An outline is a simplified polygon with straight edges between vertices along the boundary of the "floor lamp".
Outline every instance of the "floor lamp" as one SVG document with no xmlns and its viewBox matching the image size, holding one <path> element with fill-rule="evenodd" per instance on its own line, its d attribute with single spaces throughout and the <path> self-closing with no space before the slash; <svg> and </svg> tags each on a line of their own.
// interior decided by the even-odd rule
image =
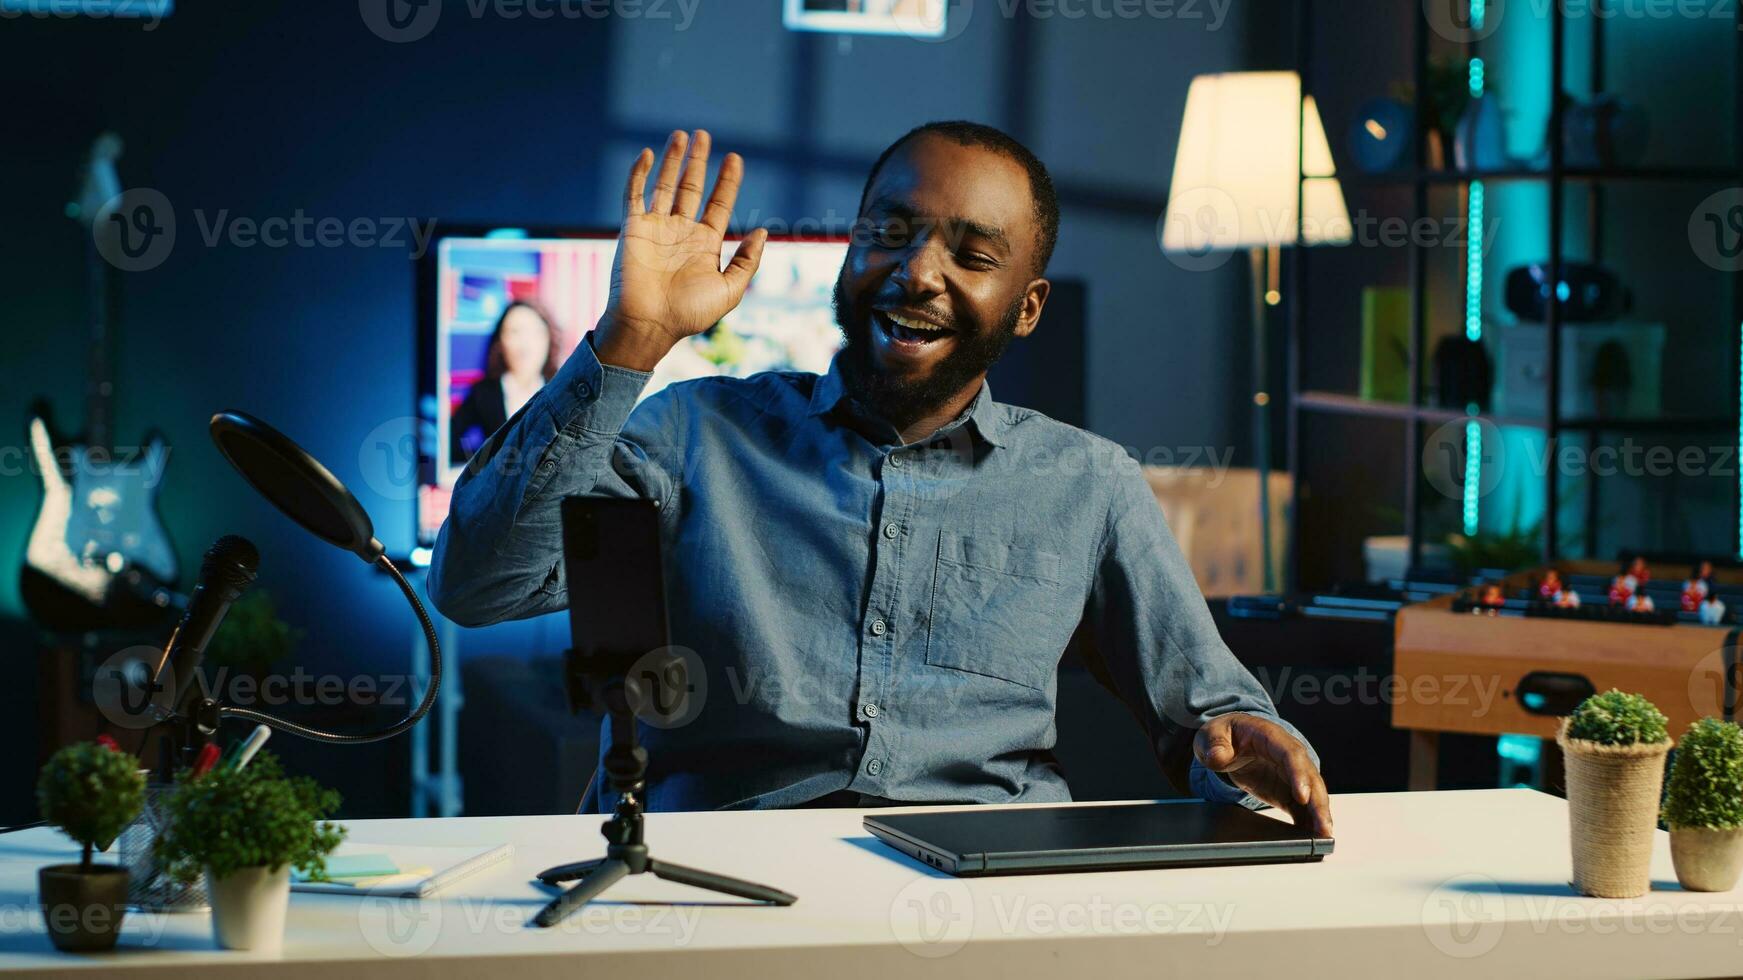
<svg viewBox="0 0 1743 980">
<path fill-rule="evenodd" d="M 1281 304 L 1280 271 L 1281 249 L 1298 245 L 1347 244 L 1352 239 L 1352 227 L 1319 112 L 1312 96 L 1305 96 L 1296 72 L 1247 72 L 1198 75 L 1189 88 L 1160 244 L 1175 264 L 1194 272 L 1219 268 L 1237 249 L 1249 252 L 1252 286 L 1254 445 L 1258 469 L 1262 573 L 1265 593 L 1276 592 L 1272 550 L 1270 497 L 1271 441 L 1268 420 L 1268 350 L 1266 326 L 1268 309 Z"/>
</svg>

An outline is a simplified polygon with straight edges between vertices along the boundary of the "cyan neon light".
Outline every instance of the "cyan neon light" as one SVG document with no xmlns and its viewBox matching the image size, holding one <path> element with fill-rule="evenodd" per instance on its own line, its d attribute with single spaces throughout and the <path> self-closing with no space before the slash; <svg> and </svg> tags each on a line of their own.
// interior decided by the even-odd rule
<svg viewBox="0 0 1743 980">
<path fill-rule="evenodd" d="M 1481 181 L 1474 181 L 1469 185 L 1467 225 L 1467 270 L 1465 323 L 1467 339 L 1479 343 L 1482 338 L 1483 255 L 1483 233 L 1485 221 L 1486 191 Z M 1480 425 L 1474 419 L 1466 422 L 1465 470 L 1462 488 L 1462 525 L 1465 536 L 1473 536 L 1479 532 L 1482 434 Z M 1473 98 L 1482 96 L 1485 88 L 1486 68 L 1481 58 L 1472 58 L 1469 63 L 1469 88 Z M 1486 12 L 1486 0 L 1470 0 L 1470 18 L 1473 29 L 1481 29 Z"/>
</svg>

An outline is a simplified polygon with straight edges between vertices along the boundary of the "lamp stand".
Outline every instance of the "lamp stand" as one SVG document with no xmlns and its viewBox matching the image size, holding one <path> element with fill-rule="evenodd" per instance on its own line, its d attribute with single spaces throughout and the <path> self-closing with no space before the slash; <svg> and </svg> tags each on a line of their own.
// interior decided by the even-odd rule
<svg viewBox="0 0 1743 980">
<path fill-rule="evenodd" d="M 1278 286 L 1281 254 L 1278 245 L 1252 247 L 1249 251 L 1251 274 L 1252 332 L 1253 437 L 1258 477 L 1258 502 L 1263 591 L 1267 594 L 1275 594 L 1276 586 L 1273 564 L 1270 499 L 1271 443 L 1269 420 L 1268 309 L 1282 301 Z"/>
</svg>

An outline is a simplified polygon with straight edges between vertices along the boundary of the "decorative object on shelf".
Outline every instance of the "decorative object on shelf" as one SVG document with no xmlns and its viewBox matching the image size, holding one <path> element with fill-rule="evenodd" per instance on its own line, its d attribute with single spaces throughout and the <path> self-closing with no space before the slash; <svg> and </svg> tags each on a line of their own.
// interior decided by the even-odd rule
<svg viewBox="0 0 1743 980">
<path fill-rule="evenodd" d="M 1425 117 L 1420 121 L 1424 131 L 1428 171 L 1445 169 L 1447 152 L 1454 145 L 1457 127 L 1471 100 L 1468 62 L 1465 58 L 1433 57 L 1426 66 L 1427 91 L 1425 102 Z M 1417 102 L 1414 84 L 1400 81 L 1392 86 L 1390 94 L 1395 101 L 1412 108 L 1412 115 Z"/>
<path fill-rule="evenodd" d="M 1564 118 L 1562 138 L 1564 163 L 1568 168 L 1587 169 L 1634 166 L 1644 159 L 1650 137 L 1650 119 L 1644 107 L 1607 93 L 1582 102 L 1564 93 Z"/>
<path fill-rule="evenodd" d="M 1561 329 L 1561 392 L 1559 410 L 1562 419 L 1649 418 L 1659 415 L 1662 405 L 1662 362 L 1667 328 L 1661 323 L 1617 321 L 1585 324 Z M 1496 341 L 1497 365 L 1494 409 L 1497 414 L 1518 418 L 1543 418 L 1548 398 L 1548 327 L 1539 324 L 1522 323 L 1484 329 Z"/>
<path fill-rule="evenodd" d="M 1249 253 L 1252 287 L 1254 457 L 1259 471 L 1261 556 L 1266 592 L 1274 591 L 1269 492 L 1271 458 L 1268 332 L 1266 325 L 1268 309 L 1281 303 L 1281 249 L 1298 245 L 1346 244 L 1353 239 L 1353 229 L 1319 110 L 1312 95 L 1304 93 L 1299 73 L 1287 71 L 1211 74 L 1195 77 L 1189 88 L 1161 239 L 1162 249 L 1185 268 L 1211 268 L 1225 260 L 1211 253 L 1243 249 Z"/>
<path fill-rule="evenodd" d="M 1489 355 L 1482 342 L 1460 334 L 1443 337 L 1436 346 L 1433 358 L 1436 380 L 1436 399 L 1439 407 L 1468 412 L 1473 405 L 1478 412 L 1487 411 L 1494 388 L 1494 371 Z"/>
<path fill-rule="evenodd" d="M 247 767 L 219 766 L 197 776 L 184 771 L 167 803 L 168 825 L 159 837 L 158 850 L 163 864 L 183 880 L 191 881 L 203 870 L 209 883 L 215 939 L 222 948 L 269 951 L 281 949 L 292 867 L 317 880 L 325 875 L 325 857 L 339 845 L 345 831 L 327 820 L 339 806 L 339 795 L 306 777 L 286 777 L 273 754 L 261 751 Z"/>
<path fill-rule="evenodd" d="M 1604 267 L 1582 262 L 1563 262 L 1560 315 L 1562 324 L 1586 323 L 1616 319 L 1632 311 L 1633 295 L 1615 273 Z M 1505 304 L 1508 310 L 1524 322 L 1541 323 L 1546 320 L 1551 286 L 1548 263 L 1540 262 L 1514 268 L 1508 274 L 1505 287 Z"/>
<path fill-rule="evenodd" d="M 1359 394 L 1361 398 L 1374 401 L 1403 402 L 1409 398 L 1409 335 L 1411 320 L 1409 289 L 1405 287 L 1376 286 L 1364 288 L 1362 294 L 1362 343 Z"/>
<path fill-rule="evenodd" d="M 1731 890 L 1743 874 L 1743 730 L 1736 724 L 1705 716 L 1691 725 L 1677 745 L 1661 816 L 1670 832 L 1672 858 L 1678 881 L 1686 890 L 1707 892 Z"/>
<path fill-rule="evenodd" d="M 142 808 L 144 781 L 137 758 L 118 748 L 112 740 L 74 744 L 57 751 L 42 768 L 35 792 L 43 819 L 83 846 L 80 863 L 45 866 L 38 871 L 40 903 L 51 941 L 62 951 L 94 951 L 114 948 L 127 908 L 129 874 L 123 866 L 93 863 L 93 850 L 106 850 Z"/>
<path fill-rule="evenodd" d="M 1453 144 L 1454 167 L 1462 171 L 1493 171 L 1511 168 L 1520 165 L 1508 155 L 1503 114 L 1498 98 L 1491 92 L 1473 97 L 1459 119 Z"/>
<path fill-rule="evenodd" d="M 1560 723 L 1556 741 L 1563 751 L 1566 772 L 1574 889 L 1585 896 L 1633 899 L 1650 890 L 1650 865 L 1666 757 L 1671 747 L 1664 715 L 1645 697 L 1613 689 L 1587 699 Z"/>
<path fill-rule="evenodd" d="M 1347 140 L 1348 149 L 1357 169 L 1368 174 L 1384 174 L 1408 171 L 1414 166 L 1413 149 L 1416 130 L 1414 107 L 1393 98 L 1380 98 L 1369 101 L 1362 106 L 1349 130 Z"/>
</svg>

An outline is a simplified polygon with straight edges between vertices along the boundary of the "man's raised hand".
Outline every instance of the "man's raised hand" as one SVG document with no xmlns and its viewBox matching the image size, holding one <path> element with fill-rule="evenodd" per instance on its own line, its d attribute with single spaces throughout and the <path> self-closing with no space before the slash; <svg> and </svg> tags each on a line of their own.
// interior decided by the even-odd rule
<svg viewBox="0 0 1743 980">
<path fill-rule="evenodd" d="M 643 200 L 655 155 L 644 148 L 631 167 L 625 191 L 623 223 L 613 268 L 610 300 L 593 338 L 601 362 L 649 372 L 675 344 L 712 326 L 739 304 L 759 264 L 767 234 L 760 228 L 746 236 L 723 271 L 720 262 L 722 244 L 743 177 L 743 159 L 733 152 L 724 158 L 711 196 L 703 207 L 703 191 L 712 140 L 705 129 L 691 135 L 676 130 L 667 141 L 650 200 Z"/>
</svg>

